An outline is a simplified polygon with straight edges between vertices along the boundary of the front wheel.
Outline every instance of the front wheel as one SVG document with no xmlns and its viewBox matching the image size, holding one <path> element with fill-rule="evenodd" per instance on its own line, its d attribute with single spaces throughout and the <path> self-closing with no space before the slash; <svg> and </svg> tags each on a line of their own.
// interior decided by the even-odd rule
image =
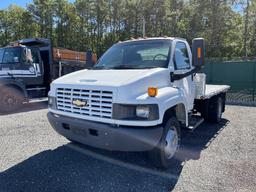
<svg viewBox="0 0 256 192">
<path fill-rule="evenodd" d="M 13 88 L 5 88 L 1 91 L 0 104 L 0 112 L 5 113 L 12 112 L 16 110 L 21 107 L 22 104 L 24 100 L 24 98 L 21 92 Z"/>
<path fill-rule="evenodd" d="M 172 117 L 165 123 L 162 137 L 157 147 L 151 151 L 149 152 L 149 156 L 152 161 L 156 167 L 162 168 L 164 169 L 168 168 L 171 164 L 172 160 L 175 156 L 178 150 L 179 150 L 180 142 L 180 125 L 177 119 L 173 117 Z"/>
</svg>

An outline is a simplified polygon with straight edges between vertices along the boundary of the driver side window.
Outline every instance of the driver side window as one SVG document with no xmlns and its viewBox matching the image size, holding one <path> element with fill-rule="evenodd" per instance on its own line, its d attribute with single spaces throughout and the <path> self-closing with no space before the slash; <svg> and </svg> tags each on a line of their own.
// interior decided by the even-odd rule
<svg viewBox="0 0 256 192">
<path fill-rule="evenodd" d="M 37 50 L 37 49 L 32 48 L 28 48 L 27 50 L 32 54 L 29 54 L 29 59 L 30 57 L 29 61 L 26 54 L 26 50 L 27 49 L 22 50 L 24 51 L 23 58 L 23 62 L 28 65 L 30 66 L 31 64 L 36 63 L 34 64 L 38 64 L 40 63 L 39 54 Z"/>
<path fill-rule="evenodd" d="M 38 53 L 37 49 L 31 49 L 31 51 L 33 63 L 39 64 L 40 62 Z"/>
<path fill-rule="evenodd" d="M 174 56 L 174 63 L 176 70 L 189 69 L 190 67 L 190 61 L 187 48 L 185 43 L 181 42 L 177 42 L 176 44 Z"/>
</svg>

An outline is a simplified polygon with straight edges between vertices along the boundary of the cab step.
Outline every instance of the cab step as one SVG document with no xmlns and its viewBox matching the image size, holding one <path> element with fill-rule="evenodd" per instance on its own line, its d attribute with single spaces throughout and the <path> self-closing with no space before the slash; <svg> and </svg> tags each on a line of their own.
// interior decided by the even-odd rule
<svg viewBox="0 0 256 192">
<path fill-rule="evenodd" d="M 201 117 L 197 115 L 192 115 L 189 117 L 189 121 L 188 130 L 189 128 L 192 132 L 194 130 L 200 125 L 204 122 L 204 118 Z"/>
<path fill-rule="evenodd" d="M 28 102 L 31 103 L 44 102 L 48 101 L 48 97 L 41 97 L 39 98 L 29 99 Z"/>
</svg>

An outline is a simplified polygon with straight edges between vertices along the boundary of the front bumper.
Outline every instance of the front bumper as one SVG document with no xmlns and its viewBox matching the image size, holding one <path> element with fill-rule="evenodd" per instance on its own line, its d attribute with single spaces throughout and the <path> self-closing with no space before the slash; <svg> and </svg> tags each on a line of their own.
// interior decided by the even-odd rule
<svg viewBox="0 0 256 192">
<path fill-rule="evenodd" d="M 60 134 L 67 138 L 93 147 L 115 151 L 145 151 L 152 150 L 159 142 L 161 138 L 163 130 L 163 127 L 159 126 L 149 127 L 135 127 L 121 126 L 117 127 L 109 124 L 83 120 L 79 119 L 72 118 L 64 116 L 57 116 L 50 112 L 47 115 L 50 123 L 55 130 Z"/>
</svg>

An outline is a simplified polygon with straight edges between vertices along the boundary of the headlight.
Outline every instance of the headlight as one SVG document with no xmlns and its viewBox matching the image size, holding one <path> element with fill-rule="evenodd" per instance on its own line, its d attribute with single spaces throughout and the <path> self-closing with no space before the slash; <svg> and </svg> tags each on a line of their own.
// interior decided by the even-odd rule
<svg viewBox="0 0 256 192">
<path fill-rule="evenodd" d="M 113 104 L 113 111 L 112 115 L 113 119 L 122 120 L 151 120 L 149 121 L 158 120 L 159 118 L 159 112 L 158 105 L 156 104 L 135 105 L 117 104 Z"/>
<path fill-rule="evenodd" d="M 53 103 L 53 97 L 48 97 L 48 104 L 50 107 Z"/>
<path fill-rule="evenodd" d="M 56 101 L 55 97 L 49 96 L 48 97 L 48 107 L 54 109 L 56 109 Z"/>
<path fill-rule="evenodd" d="M 145 118 L 149 118 L 150 112 L 149 106 L 137 106 L 136 109 L 136 116 L 138 117 Z"/>
</svg>

